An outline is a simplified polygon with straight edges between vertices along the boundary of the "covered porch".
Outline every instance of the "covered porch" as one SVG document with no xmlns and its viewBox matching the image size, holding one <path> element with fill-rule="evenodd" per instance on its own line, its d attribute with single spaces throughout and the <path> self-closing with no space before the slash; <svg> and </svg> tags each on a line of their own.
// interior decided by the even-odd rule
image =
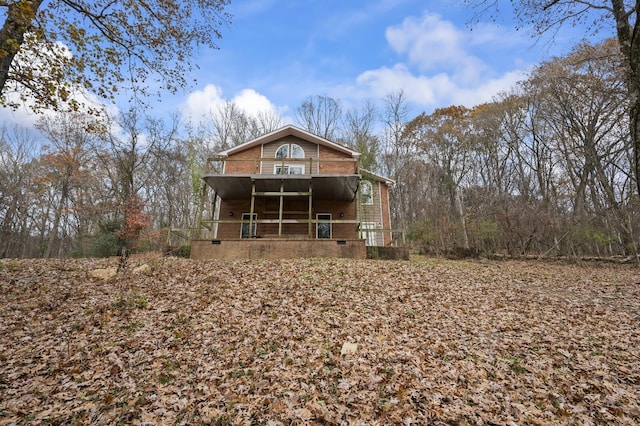
<svg viewBox="0 0 640 426">
<path fill-rule="evenodd" d="M 340 175 L 270 175 L 262 174 L 232 175 L 210 174 L 203 177 L 208 187 L 212 189 L 214 197 L 213 216 L 211 220 L 203 220 L 202 224 L 210 231 L 212 240 L 254 239 L 260 238 L 295 240 L 312 240 L 327 239 L 334 240 L 359 239 L 358 231 L 359 219 L 358 205 L 355 201 L 360 179 L 358 174 Z"/>
</svg>

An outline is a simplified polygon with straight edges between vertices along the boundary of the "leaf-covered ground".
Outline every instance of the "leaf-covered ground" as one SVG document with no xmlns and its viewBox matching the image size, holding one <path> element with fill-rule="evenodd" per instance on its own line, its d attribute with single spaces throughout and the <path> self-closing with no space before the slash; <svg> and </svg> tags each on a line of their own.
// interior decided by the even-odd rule
<svg viewBox="0 0 640 426">
<path fill-rule="evenodd" d="M 239 261 L 231 262 L 157 258 L 146 261 L 150 268 L 133 269 L 145 260 L 131 260 L 124 271 L 107 281 L 92 277 L 92 270 L 117 265 L 118 260 L 0 260 L 0 424 L 253 424 L 282 425 L 309 424 L 640 424 L 640 273 L 631 267 L 520 262 L 474 262 L 415 259 L 409 262 L 327 260 Z M 344 343 L 357 344 L 355 352 L 343 354 Z"/>
</svg>

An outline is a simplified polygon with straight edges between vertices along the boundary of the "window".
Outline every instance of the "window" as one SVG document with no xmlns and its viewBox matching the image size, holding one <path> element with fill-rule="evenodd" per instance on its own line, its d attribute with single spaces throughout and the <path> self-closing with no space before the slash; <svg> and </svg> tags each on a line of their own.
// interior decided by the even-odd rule
<svg viewBox="0 0 640 426">
<path fill-rule="evenodd" d="M 250 237 L 249 233 L 250 219 L 252 223 L 252 228 L 251 237 L 256 237 L 257 225 L 256 221 L 257 219 L 257 214 L 254 213 L 252 218 L 250 213 L 242 213 L 241 234 L 241 238 L 248 238 Z"/>
<path fill-rule="evenodd" d="M 290 158 L 305 158 L 304 151 L 299 145 L 295 144 L 291 144 L 290 151 Z"/>
<path fill-rule="evenodd" d="M 283 159 L 288 158 L 293 158 L 298 159 L 305 158 L 304 150 L 299 145 L 295 144 L 282 144 L 276 151 L 275 158 Z"/>
<path fill-rule="evenodd" d="M 320 213 L 316 215 L 317 222 L 316 229 L 316 238 L 328 239 L 332 238 L 331 215 L 332 214 Z"/>
<path fill-rule="evenodd" d="M 372 185 L 370 181 L 365 180 L 361 182 L 360 188 L 361 192 L 361 203 L 364 205 L 373 205 L 373 194 Z"/>
<path fill-rule="evenodd" d="M 274 174 L 283 174 L 296 175 L 300 175 L 304 174 L 304 166 L 302 165 L 275 165 L 274 168 Z"/>
<path fill-rule="evenodd" d="M 289 158 L 289 146 L 290 145 L 286 144 L 281 146 L 277 149 L 275 156 L 277 158 Z"/>
</svg>

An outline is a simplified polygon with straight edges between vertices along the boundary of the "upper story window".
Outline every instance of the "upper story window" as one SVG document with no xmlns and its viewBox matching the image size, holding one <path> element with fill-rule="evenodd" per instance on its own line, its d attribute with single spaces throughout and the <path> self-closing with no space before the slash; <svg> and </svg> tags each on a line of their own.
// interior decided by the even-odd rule
<svg viewBox="0 0 640 426">
<path fill-rule="evenodd" d="M 361 203 L 364 205 L 373 205 L 373 190 L 372 185 L 370 181 L 363 180 L 360 185 L 361 197 Z"/>
<path fill-rule="evenodd" d="M 291 174 L 300 175 L 304 174 L 304 165 L 275 165 L 274 168 L 274 174 Z"/>
<path fill-rule="evenodd" d="M 290 144 L 284 144 L 279 147 L 276 152 L 275 158 L 282 158 L 280 159 L 289 158 L 305 158 L 304 151 L 299 145 L 292 143 Z"/>
</svg>

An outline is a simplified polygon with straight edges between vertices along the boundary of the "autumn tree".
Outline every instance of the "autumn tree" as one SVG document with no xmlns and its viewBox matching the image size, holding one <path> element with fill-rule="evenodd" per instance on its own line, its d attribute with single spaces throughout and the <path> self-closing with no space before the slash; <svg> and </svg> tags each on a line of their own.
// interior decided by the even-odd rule
<svg viewBox="0 0 640 426">
<path fill-rule="evenodd" d="M 45 146 L 45 153 L 41 156 L 40 161 L 46 172 L 36 177 L 41 183 L 51 186 L 54 192 L 53 218 L 44 256 L 50 258 L 53 254 L 54 246 L 59 236 L 60 220 L 66 215 L 79 210 L 75 204 L 74 192 L 86 183 L 89 172 L 86 166 L 90 163 L 91 149 L 98 133 L 102 131 L 102 127 L 97 123 L 95 118 L 78 113 L 60 113 L 55 117 L 43 117 L 36 126 L 44 136 L 49 145 Z"/>
<path fill-rule="evenodd" d="M 465 249 L 469 249 L 469 239 L 466 224 L 464 203 L 461 187 L 463 181 L 471 169 L 470 156 L 472 148 L 470 144 L 473 140 L 470 136 L 469 116 L 470 112 L 467 108 L 459 106 L 450 107 L 437 109 L 429 115 L 423 113 L 408 123 L 404 131 L 404 138 L 410 143 L 415 146 L 418 154 L 424 157 L 425 161 L 435 168 L 439 176 L 440 181 L 438 186 L 448 201 L 450 212 L 455 213 L 461 226 L 462 244 Z"/>
<path fill-rule="evenodd" d="M 634 253 L 635 249 L 629 200 L 634 191 L 630 184 L 634 180 L 625 153 L 632 151 L 627 135 L 624 106 L 626 98 L 623 77 L 619 71 L 619 53 L 615 41 L 611 40 L 594 46 L 581 44 L 565 57 L 543 64 L 534 71 L 528 83 L 531 92 L 542 98 L 544 105 L 540 118 L 550 130 L 548 134 L 559 161 L 555 168 L 556 175 L 561 169 L 572 213 L 578 223 L 586 216 L 595 215 L 601 218 L 608 218 L 610 226 L 616 229 L 627 254 Z"/>
<path fill-rule="evenodd" d="M 126 200 L 124 208 L 124 218 L 122 226 L 119 230 L 118 235 L 118 241 L 119 251 L 125 259 L 128 255 L 130 250 L 134 248 L 137 241 L 140 237 L 142 232 L 148 225 L 150 220 L 150 216 L 144 212 L 145 204 L 139 195 L 135 194 Z"/>
<path fill-rule="evenodd" d="M 229 22 L 230 17 L 224 10 L 230 0 L 154 0 L 139 2 L 105 0 L 83 1 L 61 0 L 11 0 L 0 2 L 4 18 L 0 35 L 0 102 L 14 108 L 19 107 L 27 97 L 35 100 L 32 109 L 37 110 L 47 107 L 60 108 L 65 101 L 75 102 L 72 90 L 80 88 L 111 100 L 120 91 L 133 91 L 136 96 L 146 94 L 145 83 L 154 78 L 153 84 L 173 92 L 187 84 L 186 73 L 193 67 L 189 60 L 195 48 L 203 46 L 217 49 L 216 40 L 221 38 L 221 27 Z M 9 96 L 11 92 L 18 92 L 18 98 Z"/>
<path fill-rule="evenodd" d="M 600 1 L 582 0 L 520 0 L 508 2 L 513 8 L 521 28 L 532 28 L 536 35 L 548 33 L 554 34 L 564 25 L 581 25 L 585 27 L 585 36 L 602 31 L 611 31 L 611 35 L 616 36 L 622 59 L 620 65 L 625 77 L 627 97 L 627 113 L 629 132 L 633 150 L 633 159 L 631 167 L 636 186 L 636 193 L 640 196 L 640 24 L 638 17 L 640 6 L 637 1 L 621 0 Z M 507 3 L 499 0 L 464 0 L 469 4 L 479 7 L 482 13 L 492 13 L 499 14 L 499 6 Z"/>
</svg>

